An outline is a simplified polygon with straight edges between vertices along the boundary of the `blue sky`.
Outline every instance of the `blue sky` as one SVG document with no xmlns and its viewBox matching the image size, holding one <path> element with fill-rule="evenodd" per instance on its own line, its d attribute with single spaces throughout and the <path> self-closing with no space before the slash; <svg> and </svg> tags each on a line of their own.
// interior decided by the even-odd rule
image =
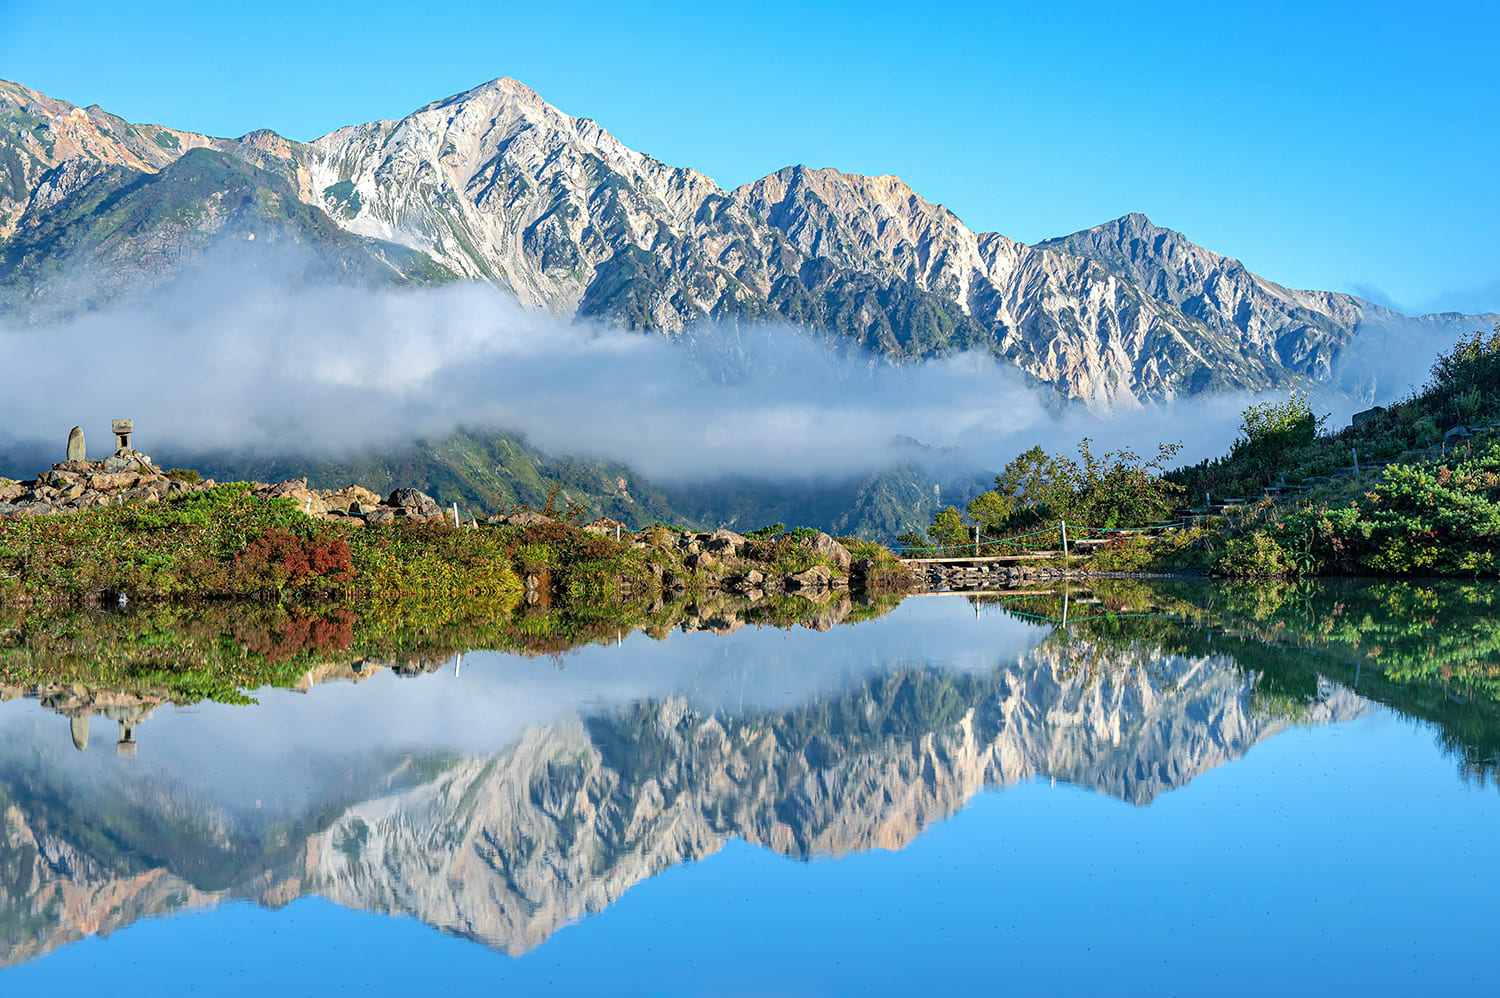
<svg viewBox="0 0 1500 998">
<path fill-rule="evenodd" d="M 1493 43 L 1500 29 L 1496 3 L 1028 4 L 761 3 L 724 6 L 681 3 L 444 3 L 71 3 L 0 0 L 0 74 L 78 104 L 97 103 L 125 117 L 229 136 L 264 126 L 303 140 L 352 122 L 394 116 L 497 76 L 516 76 L 568 113 L 595 118 L 628 144 L 674 164 L 694 166 L 730 187 L 793 163 L 901 176 L 927 198 L 948 205 L 971 226 L 1034 242 L 1138 210 L 1286 285 L 1358 291 L 1412 309 L 1500 310 L 1499 80 Z"/>
</svg>

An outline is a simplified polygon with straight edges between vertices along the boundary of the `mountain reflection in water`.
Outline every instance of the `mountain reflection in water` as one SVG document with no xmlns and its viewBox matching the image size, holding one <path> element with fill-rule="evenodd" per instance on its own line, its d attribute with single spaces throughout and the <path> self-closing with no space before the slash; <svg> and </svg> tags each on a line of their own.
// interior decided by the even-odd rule
<svg viewBox="0 0 1500 998">
<path fill-rule="evenodd" d="M 1297 649 L 1281 623 L 1227 603 L 1222 590 L 1135 590 L 1070 601 L 1068 627 L 1058 626 L 1060 594 L 981 605 L 954 598 L 909 601 L 885 618 L 825 632 L 764 629 L 589 646 L 556 661 L 479 652 L 417 676 L 365 673 L 357 685 L 310 683 L 306 693 L 264 689 L 258 706 L 111 704 L 109 692 L 66 686 L 49 690 L 49 711 L 32 701 L 0 707 L 0 964 L 13 965 L 72 941 L 117 929 L 145 916 L 247 898 L 273 907 L 312 894 L 349 907 L 413 916 L 435 927 L 517 955 L 538 946 L 564 924 L 607 907 L 633 885 L 676 864 L 709 856 L 734 836 L 794 858 L 904 847 L 925 828 L 953 814 L 980 790 L 1050 776 L 1143 806 L 1290 725 L 1344 721 L 1373 709 L 1352 687 L 1423 681 L 1382 677 L 1379 661 L 1343 632 Z M 88 711 L 131 733 L 124 756 L 89 740 Z"/>
</svg>

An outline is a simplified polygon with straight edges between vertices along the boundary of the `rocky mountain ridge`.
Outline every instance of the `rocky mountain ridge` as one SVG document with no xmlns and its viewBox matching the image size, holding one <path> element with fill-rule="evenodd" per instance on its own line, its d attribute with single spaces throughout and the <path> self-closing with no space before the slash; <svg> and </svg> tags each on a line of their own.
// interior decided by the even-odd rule
<svg viewBox="0 0 1500 998">
<path fill-rule="evenodd" d="M 595 122 L 562 113 L 519 82 L 502 78 L 419 109 L 402 119 L 349 126 L 303 144 L 264 131 L 229 140 L 125 121 L 97 108 L 79 109 L 14 83 L 0 83 L 0 301 L 21 316 L 61 277 L 46 261 L 76 257 L 112 275 L 141 244 L 200 247 L 218 237 L 246 239 L 256 227 L 338 260 L 334 276 L 407 282 L 461 277 L 491 281 L 527 305 L 565 316 L 597 316 L 637 328 L 677 332 L 704 318 L 797 323 L 901 361 L 972 348 L 992 352 L 1072 398 L 1113 403 L 1230 388 L 1264 388 L 1328 377 L 1340 349 L 1368 323 L 1396 315 L 1353 296 L 1285 289 L 1136 215 L 1036 246 L 968 229 L 952 212 L 923 198 L 894 176 L 869 177 L 794 166 L 733 190 L 630 149 Z M 168 217 L 137 212 L 103 247 L 84 225 L 62 230 L 48 223 L 70 209 L 82 219 L 112 210 L 119 188 L 207 156 L 250 189 L 240 200 L 256 210 L 226 213 L 210 186 L 181 193 Z M 159 283 L 179 265 L 168 251 L 149 273 L 105 281 L 109 294 L 123 294 L 131 284 Z M 1468 317 L 1430 317 L 1436 331 Z M 90 200 L 101 185 L 117 193 Z"/>
<path fill-rule="evenodd" d="M 1094 639 L 1053 636 L 1012 664 L 974 673 L 903 667 L 785 711 L 726 713 L 697 709 L 680 696 L 659 698 L 589 716 L 567 715 L 531 727 L 499 755 L 414 754 L 362 760 L 355 773 L 335 758 L 308 760 L 309 772 L 339 773 L 327 792 L 302 805 L 309 813 L 280 813 L 230 799 L 196 802 L 161 780 L 84 788 L 39 763 L 32 745 L 0 767 L 0 851 L 11 873 L 0 882 L 0 917 L 28 931 L 5 942 L 0 962 L 13 963 L 90 933 L 111 931 L 146 915 L 246 896 L 275 906 L 312 893 L 350 907 L 417 917 L 430 925 L 516 954 L 531 950 L 564 924 L 608 906 L 630 887 L 676 864 L 709 856 L 734 836 L 793 857 L 904 847 L 925 827 L 949 817 L 981 790 L 1047 775 L 1141 804 L 1239 756 L 1288 722 L 1257 707 L 1256 678 L 1221 656 L 1163 656 L 1142 645 L 1123 649 Z M 1331 688 L 1300 722 L 1325 723 L 1357 717 L 1367 706 L 1355 695 Z M 71 826 L 124 815 L 98 856 L 98 835 Z M 166 852 L 153 835 L 187 817 Z"/>
</svg>

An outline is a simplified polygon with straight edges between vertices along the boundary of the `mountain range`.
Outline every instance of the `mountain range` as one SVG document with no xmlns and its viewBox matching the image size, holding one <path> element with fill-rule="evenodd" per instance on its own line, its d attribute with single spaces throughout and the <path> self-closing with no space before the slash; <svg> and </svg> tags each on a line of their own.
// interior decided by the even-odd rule
<svg viewBox="0 0 1500 998">
<path fill-rule="evenodd" d="M 1154 647 L 1055 633 L 1017 660 L 972 672 L 903 665 L 783 710 L 705 710 L 682 695 L 654 697 L 605 710 L 539 718 L 499 753 L 461 753 L 439 748 L 290 751 L 254 782 L 235 778 L 232 747 L 198 745 L 215 776 L 211 781 L 142 758 L 120 767 L 95 750 L 75 754 L 63 725 L 15 724 L 0 734 L 0 966 L 14 965 L 69 942 L 121 928 L 143 917 L 249 898 L 273 907 L 313 894 L 351 908 L 414 916 L 438 929 L 516 954 L 534 949 L 565 924 L 610 906 L 631 887 L 680 863 L 707 858 L 735 837 L 795 858 L 905 847 L 924 829 L 945 820 L 983 790 L 1050 776 L 1142 806 L 1295 724 L 1333 723 L 1363 715 L 1370 706 L 1357 695 L 1331 685 L 1293 718 L 1267 705 L 1263 678 L 1222 655 L 1167 655 Z M 279 739 L 275 712 L 257 730 Z M 386 719 L 394 733 L 406 730 L 400 715 Z"/>
<path fill-rule="evenodd" d="M 291 279 L 406 285 L 468 279 L 492 282 L 529 307 L 673 334 L 704 320 L 789 322 L 899 361 L 979 349 L 1005 359 L 1067 397 L 1100 403 L 1165 398 L 1211 391 L 1303 385 L 1329 377 L 1341 350 L 1365 329 L 1410 321 L 1438 336 L 1490 325 L 1497 318 L 1439 314 L 1410 319 L 1349 294 L 1287 289 L 1136 214 L 1035 245 L 968 229 L 953 212 L 922 197 L 899 179 L 793 166 L 729 191 L 691 168 L 673 167 L 627 147 L 591 119 L 568 116 L 513 79 L 499 79 L 392 120 L 352 125 L 303 144 L 263 130 L 232 139 L 124 120 L 98 107 L 79 108 L 18 84 L 0 81 L 0 322 L 39 327 L 183 280 L 212 250 L 228 248 L 247 267 L 288 246 L 301 248 Z"/>
</svg>

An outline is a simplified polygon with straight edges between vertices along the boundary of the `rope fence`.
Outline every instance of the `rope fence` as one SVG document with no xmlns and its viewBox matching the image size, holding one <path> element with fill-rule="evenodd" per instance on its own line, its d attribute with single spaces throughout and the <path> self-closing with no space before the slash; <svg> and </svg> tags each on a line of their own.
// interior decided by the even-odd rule
<svg viewBox="0 0 1500 998">
<path fill-rule="evenodd" d="M 1093 547 L 1112 539 L 1134 535 L 1159 535 L 1164 532 L 1189 527 L 1203 517 L 1191 515 L 1138 527 L 1110 527 L 1080 528 L 1061 521 L 1055 525 L 1018 535 L 997 536 L 985 534 L 982 527 L 973 527 L 973 539 L 959 544 L 904 545 L 892 548 L 896 554 L 906 560 L 928 560 L 1015 556 L 1035 554 L 1069 554 L 1072 547 Z"/>
<path fill-rule="evenodd" d="M 1100 612 L 1096 601 L 1074 600 L 1070 609 L 1069 592 L 1065 589 L 1061 618 L 1044 612 L 1032 612 L 1017 608 L 1015 604 L 1026 604 L 1036 601 L 1037 597 L 1029 594 L 1010 597 L 990 598 L 976 602 L 976 612 L 983 610 L 997 610 L 1009 615 L 1037 622 L 1065 626 L 1080 620 L 1108 620 L 1146 618 L 1186 621 L 1192 619 L 1182 614 L 1145 610 L 1112 611 L 1105 608 Z"/>
</svg>

